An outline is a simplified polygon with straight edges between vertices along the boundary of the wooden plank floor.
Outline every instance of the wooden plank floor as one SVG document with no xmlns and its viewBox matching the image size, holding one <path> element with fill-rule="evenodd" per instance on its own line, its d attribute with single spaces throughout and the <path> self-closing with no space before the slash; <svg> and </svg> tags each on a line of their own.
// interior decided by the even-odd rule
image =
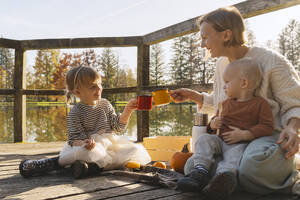
<svg viewBox="0 0 300 200">
<path fill-rule="evenodd" d="M 179 191 L 163 188 L 159 186 L 145 184 L 135 180 L 123 177 L 119 177 L 111 175 L 91 177 L 79 180 L 74 180 L 69 171 L 59 172 L 55 172 L 42 176 L 25 179 L 20 176 L 18 169 L 18 165 L 22 159 L 36 159 L 57 156 L 64 143 L 33 143 L 31 144 L 0 144 L 0 199 L 12 199 L 10 200 L 25 199 L 35 200 L 44 199 L 69 199 L 103 199 L 126 200 L 137 199 L 148 200 L 152 199 L 171 200 L 178 200 L 195 199 L 204 200 L 205 198 L 201 194 L 191 193 L 183 193 Z M 257 195 L 241 192 L 237 192 L 229 199 L 236 200 L 291 200 L 300 199 L 296 196 L 282 195 L 277 194 L 269 195 Z"/>
</svg>

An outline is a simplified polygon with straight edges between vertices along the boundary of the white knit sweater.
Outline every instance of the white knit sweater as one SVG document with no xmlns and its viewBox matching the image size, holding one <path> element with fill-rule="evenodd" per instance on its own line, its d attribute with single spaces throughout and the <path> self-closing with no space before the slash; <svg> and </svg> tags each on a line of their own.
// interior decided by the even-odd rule
<svg viewBox="0 0 300 200">
<path fill-rule="evenodd" d="M 254 59 L 260 66 L 263 72 L 263 78 L 261 86 L 258 91 L 258 95 L 266 99 L 272 108 L 276 129 L 280 130 L 287 125 L 289 119 L 294 117 L 300 119 L 300 78 L 292 65 L 281 55 L 274 51 L 268 49 L 256 47 L 252 47 L 245 56 Z M 221 57 L 216 64 L 216 69 L 214 77 L 213 92 L 210 94 L 204 93 L 204 106 L 214 106 L 215 111 L 219 102 L 227 99 L 223 89 L 224 83 L 222 76 L 225 68 L 229 63 L 229 60 L 225 57 Z"/>
</svg>

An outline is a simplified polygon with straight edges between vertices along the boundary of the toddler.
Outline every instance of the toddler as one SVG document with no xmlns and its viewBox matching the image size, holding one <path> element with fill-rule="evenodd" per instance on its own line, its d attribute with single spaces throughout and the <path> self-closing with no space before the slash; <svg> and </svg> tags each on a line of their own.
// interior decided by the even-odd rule
<svg viewBox="0 0 300 200">
<path fill-rule="evenodd" d="M 272 135 L 274 130 L 272 110 L 267 101 L 260 97 L 255 96 L 255 91 L 260 85 L 262 78 L 262 73 L 259 67 L 254 61 L 249 58 L 244 58 L 230 63 L 226 68 L 223 75 L 224 84 L 224 91 L 228 98 L 220 104 L 219 108 L 215 117 L 213 117 L 207 128 L 207 132 L 212 134 L 203 134 L 197 140 L 195 146 L 195 151 L 192 157 L 194 162 L 194 170 L 189 174 L 177 182 L 178 189 L 185 191 L 201 191 L 213 199 L 227 198 L 237 187 L 237 174 L 241 157 L 248 142 L 256 138 L 264 136 Z M 215 155 L 220 155 L 224 158 L 218 163 L 216 171 L 211 180 L 210 177 L 212 171 L 211 167 L 215 160 Z"/>
</svg>

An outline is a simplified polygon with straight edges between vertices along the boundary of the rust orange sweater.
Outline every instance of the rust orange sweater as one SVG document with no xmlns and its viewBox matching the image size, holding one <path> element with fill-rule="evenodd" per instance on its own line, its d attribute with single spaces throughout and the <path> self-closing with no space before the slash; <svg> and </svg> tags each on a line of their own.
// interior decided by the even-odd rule
<svg viewBox="0 0 300 200">
<path fill-rule="evenodd" d="M 232 126 L 237 127 L 243 130 L 249 130 L 253 134 L 255 138 L 265 136 L 272 135 L 274 131 L 274 124 L 272 111 L 270 106 L 266 100 L 261 97 L 255 97 L 249 101 L 241 102 L 237 101 L 233 99 L 229 99 L 225 100 L 222 104 L 222 111 L 221 116 L 223 119 L 223 125 L 220 130 L 220 134 L 227 132 L 232 130 L 227 126 Z M 216 132 L 216 130 L 212 131 L 210 128 L 210 122 L 208 128 L 208 132 Z M 220 113 L 218 109 L 216 116 Z"/>
</svg>

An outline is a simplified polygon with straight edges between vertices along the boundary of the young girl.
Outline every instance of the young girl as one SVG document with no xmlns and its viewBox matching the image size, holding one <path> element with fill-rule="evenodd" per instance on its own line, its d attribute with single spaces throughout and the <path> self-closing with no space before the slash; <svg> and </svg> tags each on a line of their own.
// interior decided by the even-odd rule
<svg viewBox="0 0 300 200">
<path fill-rule="evenodd" d="M 73 94 L 81 101 L 72 107 L 67 117 L 68 133 L 68 141 L 64 146 L 59 156 L 58 162 L 60 166 L 64 166 L 71 165 L 74 178 L 82 178 L 88 174 L 100 172 L 102 169 L 107 170 L 121 168 L 129 161 L 135 161 L 141 164 L 146 164 L 152 160 L 149 155 L 142 145 L 134 143 L 120 136 L 114 135 L 113 132 L 120 132 L 124 130 L 131 114 L 137 107 L 137 100 L 133 99 L 128 102 L 122 114 L 118 115 L 110 103 L 105 99 L 101 98 L 102 88 L 100 75 L 93 69 L 89 67 L 78 67 L 71 69 L 66 75 L 67 94 L 68 101 Z M 20 165 L 20 172 L 25 178 L 33 174 L 25 171 L 32 162 L 24 161 Z"/>
<path fill-rule="evenodd" d="M 111 134 L 114 132 L 120 132 L 124 130 L 131 114 L 137 108 L 136 99 L 130 100 L 126 106 L 122 114 L 117 115 L 111 104 L 105 99 L 101 99 L 102 88 L 100 75 L 93 69 L 89 67 L 78 67 L 67 72 L 66 81 L 68 91 L 67 96 L 70 100 L 70 94 L 76 95 L 80 100 L 70 111 L 67 118 L 68 128 L 68 142 L 63 148 L 59 157 L 59 164 L 63 166 L 73 164 L 73 173 L 76 179 L 85 175 L 88 168 L 94 166 L 89 163 L 94 163 L 100 168 L 104 168 L 104 170 L 120 168 L 125 166 L 126 162 L 131 161 L 135 161 L 145 165 L 152 160 L 142 145 L 136 144 L 124 138 Z"/>
</svg>

